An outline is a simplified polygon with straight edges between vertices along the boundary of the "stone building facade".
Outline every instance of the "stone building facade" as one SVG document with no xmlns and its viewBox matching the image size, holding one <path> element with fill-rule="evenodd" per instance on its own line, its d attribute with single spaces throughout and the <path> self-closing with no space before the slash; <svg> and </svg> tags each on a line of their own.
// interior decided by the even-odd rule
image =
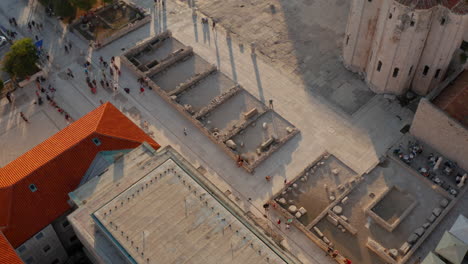
<svg viewBox="0 0 468 264">
<path fill-rule="evenodd" d="M 463 0 L 428 0 L 424 1 L 416 0 L 353 0 L 348 21 L 343 47 L 343 56 L 344 64 L 349 70 L 363 74 L 371 90 L 377 93 L 403 94 L 410 88 L 419 95 L 426 95 L 440 83 L 445 75 L 454 54 L 461 44 L 464 37 L 468 35 L 468 2 Z"/>
</svg>

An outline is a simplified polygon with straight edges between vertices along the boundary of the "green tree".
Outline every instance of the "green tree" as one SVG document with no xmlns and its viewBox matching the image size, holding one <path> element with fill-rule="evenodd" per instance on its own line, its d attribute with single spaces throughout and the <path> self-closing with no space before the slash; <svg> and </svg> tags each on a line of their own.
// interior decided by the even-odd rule
<svg viewBox="0 0 468 264">
<path fill-rule="evenodd" d="M 97 0 L 69 0 L 71 4 L 77 8 L 84 10 L 88 10 L 90 9 L 95 5 Z"/>
<path fill-rule="evenodd" d="M 69 1 L 65 0 L 56 0 L 54 1 L 53 2 L 53 9 L 54 9 L 57 16 L 66 17 L 74 17 L 76 12 L 76 9 Z"/>
<path fill-rule="evenodd" d="M 38 56 L 34 45 L 32 39 L 28 38 L 24 38 L 14 42 L 14 44 L 10 47 L 10 51 L 6 54 L 3 63 L 3 70 L 10 74 L 14 78 L 24 78 L 35 73 L 38 69 L 36 63 L 38 60 Z"/>
<path fill-rule="evenodd" d="M 4 87 L 4 83 L 3 80 L 0 80 L 0 94 L 1 92 L 2 91 Z"/>
</svg>

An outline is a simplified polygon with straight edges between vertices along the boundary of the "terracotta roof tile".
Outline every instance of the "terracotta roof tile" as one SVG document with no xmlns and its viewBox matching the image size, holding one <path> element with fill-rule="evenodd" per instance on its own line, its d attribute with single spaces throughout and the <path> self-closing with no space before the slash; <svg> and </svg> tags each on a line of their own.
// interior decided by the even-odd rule
<svg viewBox="0 0 468 264">
<path fill-rule="evenodd" d="M 156 142 L 111 104 L 107 103 L 99 107 L 32 149 L 0 170 L 0 226 L 8 226 L 3 232 L 13 246 L 17 247 L 49 224 L 56 218 L 70 209 L 68 202 L 68 193 L 74 190 L 77 186 L 98 152 L 104 151 L 135 148 L 146 141 L 156 149 L 160 147 Z M 102 144 L 97 147 L 92 138 L 98 138 Z M 38 191 L 32 192 L 29 188 L 30 184 L 34 184 Z"/>
<path fill-rule="evenodd" d="M 11 264 L 23 264 L 24 262 L 20 259 L 11 245 L 2 233 L 1 231 L 0 234 L 0 263 Z"/>
</svg>

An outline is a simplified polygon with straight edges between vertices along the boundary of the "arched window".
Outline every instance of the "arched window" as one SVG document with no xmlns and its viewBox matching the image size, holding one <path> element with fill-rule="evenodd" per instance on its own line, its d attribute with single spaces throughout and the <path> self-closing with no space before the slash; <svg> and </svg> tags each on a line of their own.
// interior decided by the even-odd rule
<svg viewBox="0 0 468 264">
<path fill-rule="evenodd" d="M 382 66 L 382 62 L 380 61 L 378 61 L 377 71 L 381 72 L 380 71 Z"/>
</svg>

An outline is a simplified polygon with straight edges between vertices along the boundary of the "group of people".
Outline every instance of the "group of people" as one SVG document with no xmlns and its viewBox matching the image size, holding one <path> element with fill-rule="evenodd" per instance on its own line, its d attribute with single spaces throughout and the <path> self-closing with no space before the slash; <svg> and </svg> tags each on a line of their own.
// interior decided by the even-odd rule
<svg viewBox="0 0 468 264">
<path fill-rule="evenodd" d="M 44 88 L 43 84 L 46 80 L 46 78 L 42 76 L 38 76 L 35 81 L 36 83 L 36 92 L 37 100 L 35 104 L 41 105 L 43 104 L 43 100 L 41 94 L 45 94 L 46 99 L 52 107 L 54 107 L 60 114 L 64 115 L 64 117 L 67 122 L 68 123 L 72 122 L 72 119 L 70 115 L 61 107 L 54 101 L 54 98 L 56 90 L 50 83 L 47 88 L 48 89 Z M 28 121 L 22 116 L 23 120 Z"/>
</svg>

